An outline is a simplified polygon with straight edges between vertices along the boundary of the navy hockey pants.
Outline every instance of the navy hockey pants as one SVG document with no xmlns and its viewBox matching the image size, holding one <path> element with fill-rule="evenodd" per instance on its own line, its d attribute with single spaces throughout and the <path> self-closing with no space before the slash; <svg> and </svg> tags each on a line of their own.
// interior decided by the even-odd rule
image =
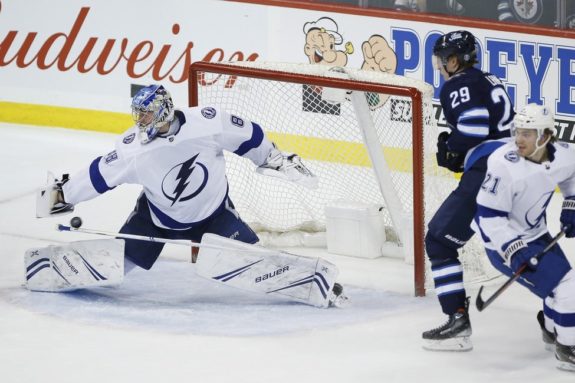
<svg viewBox="0 0 575 383">
<path fill-rule="evenodd" d="M 477 208 L 476 197 L 485 177 L 488 156 L 479 159 L 463 174 L 457 187 L 446 199 L 432 218 L 428 226 L 428 230 L 425 240 L 426 251 L 431 263 L 432 274 L 438 298 L 444 313 L 449 315 L 464 307 L 466 294 L 463 285 L 463 268 L 458 258 L 458 250 L 472 237 L 474 233 L 470 226 Z"/>
<path fill-rule="evenodd" d="M 161 238 L 191 240 L 199 243 L 204 233 L 211 233 L 248 243 L 255 243 L 259 240 L 256 234 L 246 223 L 241 220 L 230 199 L 226 197 L 220 209 L 212 216 L 190 229 L 182 230 L 173 230 L 160 228 L 153 223 L 146 196 L 143 192 L 138 199 L 136 207 L 120 230 L 120 233 L 141 235 Z M 156 261 L 164 247 L 164 243 L 125 239 L 125 257 L 138 266 L 145 269 L 149 270 Z"/>
</svg>

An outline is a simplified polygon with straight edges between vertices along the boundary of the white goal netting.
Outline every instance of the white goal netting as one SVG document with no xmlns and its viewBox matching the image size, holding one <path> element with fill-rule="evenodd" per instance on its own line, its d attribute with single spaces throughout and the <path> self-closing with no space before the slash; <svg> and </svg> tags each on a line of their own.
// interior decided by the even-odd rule
<svg viewBox="0 0 575 383">
<path fill-rule="evenodd" d="M 427 223 L 440 204 L 459 182 L 453 174 L 436 166 L 435 155 L 438 130 L 433 113 L 432 99 L 433 89 L 422 81 L 378 72 L 349 69 L 342 70 L 319 65 L 278 63 L 248 63 L 208 64 L 196 67 L 190 83 L 191 101 L 203 105 L 214 105 L 244 118 L 257 122 L 281 150 L 299 154 L 305 163 L 319 178 L 319 189 L 311 190 L 272 178 L 256 174 L 254 165 L 246 159 L 226 154 L 231 197 L 243 219 L 258 231 L 281 233 L 297 231 L 308 233 L 326 231 L 325 206 L 333 201 L 341 200 L 381 205 L 387 239 L 410 253 L 422 248 L 423 235 L 414 234 L 413 222 Z M 498 275 L 486 259 L 482 245 L 475 237 L 461 252 L 465 271 L 466 283 L 483 282 Z M 363 97 L 365 108 L 359 115 L 350 90 Z M 422 114 L 416 114 L 412 109 L 415 97 L 422 97 Z M 414 125 L 416 134 L 422 143 L 421 151 L 414 154 Z M 372 126 L 374 135 L 366 141 L 365 124 Z M 379 160 L 369 153 L 368 146 L 379 153 Z M 420 196 L 413 197 L 418 186 L 422 186 Z M 372 166 L 373 161 L 382 162 L 384 167 Z M 419 91 L 416 96 L 405 89 Z M 381 90 L 382 85 L 387 86 L 385 94 Z M 433 287 L 428 277 L 426 286 Z M 421 212 L 413 206 L 422 206 Z M 421 265 L 421 271 L 429 267 Z"/>
</svg>

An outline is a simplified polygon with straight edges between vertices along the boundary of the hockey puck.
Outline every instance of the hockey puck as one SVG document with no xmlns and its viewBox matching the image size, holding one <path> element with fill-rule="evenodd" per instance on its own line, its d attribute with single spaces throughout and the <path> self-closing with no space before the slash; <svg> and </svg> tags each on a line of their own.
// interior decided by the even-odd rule
<svg viewBox="0 0 575 383">
<path fill-rule="evenodd" d="M 73 217 L 70 221 L 70 226 L 74 228 L 80 228 L 82 224 L 82 220 L 80 217 L 76 216 L 77 217 Z"/>
</svg>

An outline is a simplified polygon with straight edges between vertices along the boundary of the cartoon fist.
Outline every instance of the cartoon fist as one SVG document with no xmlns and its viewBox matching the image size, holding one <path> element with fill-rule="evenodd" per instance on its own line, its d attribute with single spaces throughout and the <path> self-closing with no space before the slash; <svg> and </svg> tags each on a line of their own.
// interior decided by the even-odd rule
<svg viewBox="0 0 575 383">
<path fill-rule="evenodd" d="M 361 69 L 376 71 L 387 73 L 395 73 L 397 66 L 397 59 L 396 55 L 384 37 L 377 35 L 372 35 L 369 39 L 362 44 L 362 49 L 364 57 L 364 62 Z"/>
<path fill-rule="evenodd" d="M 362 48 L 364 59 L 361 69 L 363 70 L 395 74 L 397 66 L 397 58 L 395 53 L 391 48 L 385 38 L 379 35 L 372 35 L 369 39 L 362 44 Z M 383 106 L 387 101 L 390 95 L 370 93 L 367 97 L 371 111 Z"/>
</svg>

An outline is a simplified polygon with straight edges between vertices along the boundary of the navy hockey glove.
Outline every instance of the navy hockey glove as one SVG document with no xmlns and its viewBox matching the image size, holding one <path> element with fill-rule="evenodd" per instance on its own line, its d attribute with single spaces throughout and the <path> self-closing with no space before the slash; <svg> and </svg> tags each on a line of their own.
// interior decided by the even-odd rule
<svg viewBox="0 0 575 383">
<path fill-rule="evenodd" d="M 534 262 L 531 261 L 534 256 L 538 254 L 539 249 L 535 247 L 524 243 L 521 239 L 517 239 L 509 244 L 505 249 L 504 257 L 505 259 L 505 264 L 511 268 L 515 273 L 523 264 L 527 264 L 528 268 L 534 271 L 536 270 L 538 263 L 536 259 Z"/>
<path fill-rule="evenodd" d="M 562 210 L 560 217 L 560 221 L 563 229 L 565 227 L 565 235 L 567 238 L 571 238 L 575 237 L 575 195 L 567 198 L 563 201 Z"/>
<path fill-rule="evenodd" d="M 437 154 L 436 152 L 437 163 L 440 167 L 444 167 L 456 173 L 463 172 L 463 165 L 465 157 L 462 153 L 459 153 L 450 151 L 447 142 L 450 136 L 448 132 L 442 132 L 438 137 L 437 147 L 438 149 Z"/>
</svg>

